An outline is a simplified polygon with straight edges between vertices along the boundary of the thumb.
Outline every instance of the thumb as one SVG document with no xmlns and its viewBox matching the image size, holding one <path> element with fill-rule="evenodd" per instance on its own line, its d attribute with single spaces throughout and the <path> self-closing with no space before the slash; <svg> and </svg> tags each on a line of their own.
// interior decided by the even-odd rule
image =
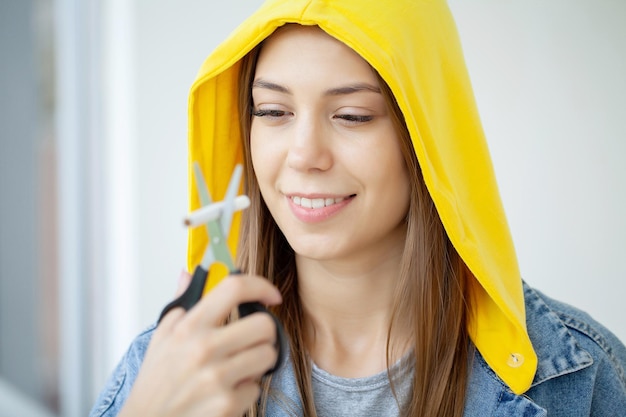
<svg viewBox="0 0 626 417">
<path fill-rule="evenodd" d="M 174 298 L 178 298 L 181 294 L 182 295 L 189 285 L 191 281 L 191 276 L 186 270 L 182 270 L 179 276 L 177 289 Z"/>
</svg>

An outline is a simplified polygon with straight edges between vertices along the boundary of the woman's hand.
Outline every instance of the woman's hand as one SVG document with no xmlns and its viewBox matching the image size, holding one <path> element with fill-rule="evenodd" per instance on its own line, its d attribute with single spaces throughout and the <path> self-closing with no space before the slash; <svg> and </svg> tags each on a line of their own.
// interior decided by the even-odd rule
<svg viewBox="0 0 626 417">
<path fill-rule="evenodd" d="M 230 312 L 241 303 L 256 301 L 266 305 L 276 305 L 282 301 L 280 294 L 266 279 L 256 276 L 238 275 L 225 279 L 186 313 L 182 308 L 173 309 L 163 318 L 155 331 L 137 378 L 120 416 L 241 416 L 258 398 L 260 390 L 258 381 L 266 371 L 273 367 L 277 359 L 275 323 L 268 314 L 254 314 L 227 325 L 223 325 Z M 189 283 L 189 278 L 186 274 L 181 279 L 180 294 Z"/>
</svg>

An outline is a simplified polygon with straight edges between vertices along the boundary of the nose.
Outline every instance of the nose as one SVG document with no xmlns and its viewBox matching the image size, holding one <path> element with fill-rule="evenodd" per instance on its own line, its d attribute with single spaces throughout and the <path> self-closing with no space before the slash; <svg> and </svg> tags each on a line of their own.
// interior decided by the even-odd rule
<svg viewBox="0 0 626 417">
<path fill-rule="evenodd" d="M 330 169 L 333 163 L 333 159 L 328 136 L 326 130 L 321 122 L 312 117 L 305 116 L 298 119 L 295 126 L 287 157 L 288 166 L 299 171 L 324 171 Z"/>
</svg>

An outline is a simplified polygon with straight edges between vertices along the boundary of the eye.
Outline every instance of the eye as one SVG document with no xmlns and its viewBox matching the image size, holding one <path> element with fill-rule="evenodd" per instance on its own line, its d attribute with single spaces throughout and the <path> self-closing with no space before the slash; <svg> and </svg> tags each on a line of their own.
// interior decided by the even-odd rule
<svg viewBox="0 0 626 417">
<path fill-rule="evenodd" d="M 373 120 L 374 118 L 373 116 L 367 115 L 344 114 L 339 114 L 332 117 L 344 121 L 348 124 L 359 124 L 368 122 Z"/>
<path fill-rule="evenodd" d="M 252 115 L 256 117 L 265 117 L 269 119 L 278 119 L 287 116 L 291 115 L 291 113 L 283 110 L 271 109 L 252 109 Z"/>
</svg>

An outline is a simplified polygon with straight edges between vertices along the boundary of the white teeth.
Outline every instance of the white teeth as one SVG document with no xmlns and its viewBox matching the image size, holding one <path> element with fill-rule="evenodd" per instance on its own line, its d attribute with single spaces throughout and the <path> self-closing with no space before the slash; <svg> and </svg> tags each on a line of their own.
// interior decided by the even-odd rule
<svg viewBox="0 0 626 417">
<path fill-rule="evenodd" d="M 312 208 L 316 209 L 324 207 L 325 203 L 325 200 L 321 198 L 317 198 L 319 199 L 313 199 L 312 202 Z"/>
<path fill-rule="evenodd" d="M 317 209 L 333 205 L 338 203 L 344 200 L 344 197 L 336 198 L 316 198 L 312 199 L 298 196 L 291 197 L 294 204 L 306 208 L 313 209 Z"/>
</svg>

